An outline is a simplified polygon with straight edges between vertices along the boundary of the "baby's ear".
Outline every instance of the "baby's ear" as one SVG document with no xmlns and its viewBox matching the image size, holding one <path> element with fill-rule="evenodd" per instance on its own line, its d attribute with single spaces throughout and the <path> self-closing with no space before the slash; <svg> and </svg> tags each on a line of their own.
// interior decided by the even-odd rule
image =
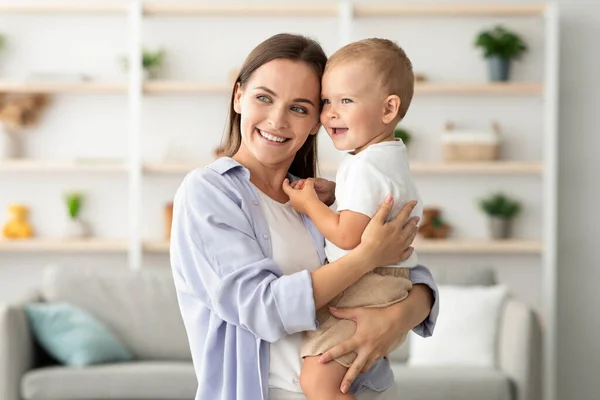
<svg viewBox="0 0 600 400">
<path fill-rule="evenodd" d="M 385 99 L 384 104 L 384 110 L 382 120 L 383 123 L 388 124 L 394 121 L 398 114 L 401 101 L 398 95 L 390 95 Z"/>
</svg>

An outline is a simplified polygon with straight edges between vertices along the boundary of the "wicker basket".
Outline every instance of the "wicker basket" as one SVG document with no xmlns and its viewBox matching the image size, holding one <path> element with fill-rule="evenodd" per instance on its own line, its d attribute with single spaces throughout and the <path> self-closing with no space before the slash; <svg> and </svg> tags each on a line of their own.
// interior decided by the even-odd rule
<svg viewBox="0 0 600 400">
<path fill-rule="evenodd" d="M 447 123 L 445 127 L 445 132 L 443 135 L 443 158 L 445 162 L 475 162 L 490 161 L 498 159 L 500 150 L 499 127 L 497 123 L 492 123 L 492 132 L 486 131 L 477 132 L 469 131 L 456 131 L 451 123 Z"/>
</svg>

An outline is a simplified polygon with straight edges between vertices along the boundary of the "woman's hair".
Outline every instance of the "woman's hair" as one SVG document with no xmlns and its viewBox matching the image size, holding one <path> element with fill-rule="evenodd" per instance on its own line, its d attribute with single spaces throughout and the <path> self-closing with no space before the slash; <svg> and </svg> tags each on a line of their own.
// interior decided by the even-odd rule
<svg viewBox="0 0 600 400">
<path fill-rule="evenodd" d="M 235 82 L 230 104 L 228 121 L 226 129 L 222 155 L 232 157 L 238 150 L 241 144 L 240 115 L 234 109 L 235 88 L 238 82 L 243 87 L 257 69 L 272 60 L 281 59 L 304 62 L 312 67 L 320 83 L 327 61 L 327 57 L 318 42 L 304 36 L 291 34 L 277 34 L 267 39 L 253 49 L 243 64 Z M 306 141 L 296 154 L 288 172 L 300 178 L 315 177 L 317 158 L 317 144 L 316 135 L 309 135 Z"/>
</svg>

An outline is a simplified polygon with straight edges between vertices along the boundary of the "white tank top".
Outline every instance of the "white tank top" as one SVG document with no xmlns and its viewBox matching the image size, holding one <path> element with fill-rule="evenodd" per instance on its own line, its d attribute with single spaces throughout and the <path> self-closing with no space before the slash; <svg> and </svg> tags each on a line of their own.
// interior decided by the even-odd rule
<svg viewBox="0 0 600 400">
<path fill-rule="evenodd" d="M 259 197 L 261 207 L 269 227 L 273 252 L 273 260 L 280 268 L 285 276 L 302 270 L 314 271 L 321 266 L 320 259 L 312 239 L 303 222 L 299 213 L 294 210 L 289 202 L 284 204 L 278 202 L 272 199 L 255 187 Z M 299 382 L 300 371 L 302 362 L 300 358 L 302 333 L 297 333 L 289 335 L 270 345 L 270 356 L 269 387 L 298 393 L 302 392 Z"/>
</svg>

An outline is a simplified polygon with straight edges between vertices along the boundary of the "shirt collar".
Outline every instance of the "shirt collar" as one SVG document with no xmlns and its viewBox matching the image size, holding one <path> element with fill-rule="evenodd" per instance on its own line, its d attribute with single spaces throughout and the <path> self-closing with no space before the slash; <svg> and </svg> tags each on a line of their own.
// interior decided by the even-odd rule
<svg viewBox="0 0 600 400">
<path fill-rule="evenodd" d="M 225 174 L 231 170 L 238 168 L 242 169 L 244 176 L 249 182 L 250 178 L 250 173 L 248 169 L 241 164 L 235 160 L 229 157 L 220 157 L 209 165 L 208 164 L 208 168 L 212 169 L 221 175 Z M 288 178 L 292 181 L 298 180 L 299 178 L 289 173 L 288 174 Z"/>
</svg>

